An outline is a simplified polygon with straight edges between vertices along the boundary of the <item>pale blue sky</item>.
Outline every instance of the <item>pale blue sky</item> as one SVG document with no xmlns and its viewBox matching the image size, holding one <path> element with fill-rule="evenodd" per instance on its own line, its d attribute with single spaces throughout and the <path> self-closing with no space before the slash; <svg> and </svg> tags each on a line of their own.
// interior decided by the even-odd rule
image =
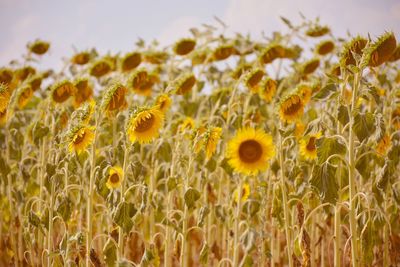
<svg viewBox="0 0 400 267">
<path fill-rule="evenodd" d="M 62 57 L 69 57 L 73 54 L 72 45 L 81 50 L 96 47 L 101 52 L 114 51 L 128 51 L 132 49 L 136 40 L 140 37 L 146 40 L 158 39 L 163 44 L 168 44 L 180 37 L 189 36 L 188 29 L 203 23 L 215 23 L 213 16 L 216 15 L 228 24 L 230 33 L 238 31 L 244 33 L 250 32 L 254 36 L 258 36 L 262 30 L 268 35 L 273 31 L 285 29 L 278 17 L 282 15 L 289 18 L 295 22 L 301 20 L 297 12 L 301 12 L 311 19 L 320 16 L 322 23 L 330 25 L 335 35 L 345 36 L 347 29 L 354 35 L 358 33 L 364 34 L 370 33 L 373 38 L 387 30 L 393 30 L 399 38 L 400 31 L 400 0 L 333 0 L 329 1 L 315 0 L 232 0 L 141 0 L 108 0 L 0 0 L 0 24 L 2 28 L 0 39 L 0 66 L 6 65 L 12 59 L 19 58 L 24 51 L 27 42 L 40 38 L 52 42 L 50 54 L 44 56 L 44 65 L 60 66 Z"/>
</svg>

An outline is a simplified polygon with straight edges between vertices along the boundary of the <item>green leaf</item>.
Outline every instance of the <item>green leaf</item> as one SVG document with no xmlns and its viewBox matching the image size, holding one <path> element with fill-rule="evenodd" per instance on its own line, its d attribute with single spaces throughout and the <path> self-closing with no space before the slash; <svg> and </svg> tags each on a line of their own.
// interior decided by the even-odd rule
<svg viewBox="0 0 400 267">
<path fill-rule="evenodd" d="M 388 185 L 390 180 L 396 175 L 396 169 L 392 162 L 389 160 L 388 159 L 385 163 L 385 164 L 381 170 L 378 177 L 377 187 L 384 192 L 386 191 Z"/>
<path fill-rule="evenodd" d="M 366 139 L 372 135 L 375 131 L 376 126 L 375 125 L 375 118 L 373 114 L 369 112 L 365 113 L 357 113 L 354 118 L 354 122 L 353 129 L 356 135 L 360 142 L 364 141 Z"/>
<path fill-rule="evenodd" d="M 346 153 L 346 147 L 339 139 L 332 137 L 325 137 L 317 139 L 316 144 L 318 160 L 318 164 L 322 164 L 323 163 L 327 160 L 329 156 L 336 154 L 343 155 Z"/>
<path fill-rule="evenodd" d="M 39 146 L 40 140 L 42 140 L 49 132 L 49 128 L 39 121 L 38 121 L 33 125 L 32 132 L 32 137 L 35 144 L 35 145 Z"/>
<path fill-rule="evenodd" d="M 119 203 L 113 215 L 113 219 L 115 223 L 121 227 L 124 231 L 126 233 L 130 233 L 128 232 L 132 229 L 133 225 L 132 217 L 136 214 L 137 211 L 134 205 L 135 204 L 129 203 L 124 201 L 124 202 Z"/>
<path fill-rule="evenodd" d="M 344 105 L 340 105 L 339 109 L 338 110 L 338 119 L 340 123 L 341 123 L 343 127 L 344 126 L 349 122 L 349 117 L 348 110 Z"/>
<path fill-rule="evenodd" d="M 323 100 L 328 98 L 334 94 L 337 90 L 337 86 L 335 84 L 331 83 L 329 84 L 328 84 L 319 90 L 313 97 L 315 99 L 319 100 Z"/>
<path fill-rule="evenodd" d="M 116 266 L 117 256 L 117 251 L 116 247 L 112 241 L 110 240 L 112 239 L 108 239 L 103 248 L 103 252 L 105 263 L 106 261 L 107 266 Z"/>
<path fill-rule="evenodd" d="M 315 165 L 313 169 L 311 177 L 310 182 L 311 187 L 318 192 L 323 202 L 327 202 L 335 204 L 338 198 L 338 191 L 339 187 L 337 182 L 335 172 L 336 174 L 336 168 L 332 165 L 328 163 L 324 163 L 323 165 Z"/>
<path fill-rule="evenodd" d="M 204 207 L 202 207 L 199 212 L 199 217 L 197 225 L 200 227 L 202 227 L 204 225 L 205 219 L 210 212 L 210 209 L 206 206 Z"/>
<path fill-rule="evenodd" d="M 386 128 L 384 120 L 382 114 L 378 113 L 376 113 L 374 114 L 375 122 L 374 121 L 375 128 L 374 139 L 375 141 L 379 141 L 384 137 L 386 130 Z"/>
<path fill-rule="evenodd" d="M 191 188 L 188 188 L 184 195 L 185 203 L 189 209 L 193 208 L 195 206 L 195 202 L 200 198 L 200 192 L 195 189 Z"/>
<path fill-rule="evenodd" d="M 178 183 L 179 182 L 177 177 L 169 177 L 167 180 L 167 187 L 169 192 L 173 190 L 177 187 Z"/>
</svg>

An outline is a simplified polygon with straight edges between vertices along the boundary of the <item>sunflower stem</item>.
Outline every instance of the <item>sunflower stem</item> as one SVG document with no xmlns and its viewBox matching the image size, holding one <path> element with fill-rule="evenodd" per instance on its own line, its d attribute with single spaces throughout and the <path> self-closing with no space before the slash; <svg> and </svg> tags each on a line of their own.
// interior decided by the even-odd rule
<svg viewBox="0 0 400 267">
<path fill-rule="evenodd" d="M 360 83 L 360 80 L 362 76 L 362 70 L 361 70 L 355 74 L 353 83 L 353 87 L 351 107 L 350 113 L 349 136 L 348 148 L 349 154 L 348 153 L 349 171 L 349 205 L 349 216 L 350 224 L 351 244 L 352 266 L 357 267 L 359 266 L 358 247 L 358 237 L 357 230 L 356 209 L 354 196 L 357 194 L 355 182 L 356 169 L 355 168 L 356 161 L 355 152 L 355 139 L 353 127 L 354 123 L 354 117 L 352 114 L 356 106 L 357 96 Z"/>
<path fill-rule="evenodd" d="M 54 198 L 55 182 L 51 180 L 50 199 L 49 213 L 48 224 L 49 224 L 48 229 L 47 251 L 48 249 L 47 265 L 48 267 L 51 266 L 51 262 L 52 242 L 53 222 L 54 202 Z"/>
<path fill-rule="evenodd" d="M 125 142 L 125 146 L 124 154 L 123 165 L 122 170 L 123 168 L 122 174 L 121 193 L 121 197 L 120 202 L 124 201 L 124 197 L 126 189 L 126 179 L 127 163 L 129 155 L 130 150 L 130 146 L 128 146 L 128 138 L 126 135 Z M 122 227 L 119 227 L 118 244 L 118 258 L 119 260 L 124 257 L 124 233 Z"/>
<path fill-rule="evenodd" d="M 284 169 L 284 161 L 283 146 L 283 142 L 281 134 L 279 138 L 280 140 L 279 158 L 280 166 L 280 174 L 282 197 L 284 213 L 285 235 L 286 235 L 287 251 L 288 257 L 289 267 L 293 267 L 292 253 L 292 249 L 291 245 L 292 241 L 291 234 L 291 230 L 289 225 L 290 219 L 289 209 L 288 205 L 286 187 Z"/>
<path fill-rule="evenodd" d="M 239 228 L 240 218 L 242 206 L 242 193 L 243 181 L 239 176 L 238 193 L 238 200 L 236 208 L 236 212 L 234 228 L 234 246 L 233 265 L 234 267 L 238 267 L 239 265 Z"/>
</svg>

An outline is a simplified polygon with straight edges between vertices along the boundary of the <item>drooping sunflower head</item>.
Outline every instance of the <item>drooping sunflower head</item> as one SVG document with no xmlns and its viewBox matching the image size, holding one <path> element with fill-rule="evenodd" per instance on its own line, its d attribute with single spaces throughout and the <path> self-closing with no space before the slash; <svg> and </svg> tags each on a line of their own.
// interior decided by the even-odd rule
<svg viewBox="0 0 400 267">
<path fill-rule="evenodd" d="M 321 132 L 317 132 L 319 133 L 311 134 L 301 139 L 299 142 L 300 147 L 299 148 L 301 156 L 308 160 L 314 160 L 317 156 L 316 140 L 321 137 Z"/>
<path fill-rule="evenodd" d="M 93 142 L 95 134 L 94 133 L 94 127 L 88 126 L 86 126 L 82 124 L 77 124 L 68 131 L 67 136 L 68 142 L 68 146 L 70 153 L 75 152 L 79 154 L 81 153 Z"/>
<path fill-rule="evenodd" d="M 17 90 L 16 94 L 16 98 L 17 104 L 19 109 L 22 109 L 28 104 L 32 97 L 34 92 L 33 91 L 31 86 L 27 84 L 22 84 Z"/>
<path fill-rule="evenodd" d="M 207 159 L 210 159 L 216 151 L 218 143 L 219 139 L 220 140 L 222 132 L 222 128 L 218 127 L 212 127 L 208 129 L 204 136 L 204 145 Z"/>
<path fill-rule="evenodd" d="M 11 69 L 7 68 L 0 68 L 0 84 L 9 85 L 13 79 L 14 75 L 14 73 Z"/>
<path fill-rule="evenodd" d="M 258 93 L 257 92 L 259 88 L 259 84 L 265 74 L 265 71 L 260 68 L 255 68 L 246 73 L 244 77 L 244 82 L 246 86 L 251 92 L 256 93 Z"/>
<path fill-rule="evenodd" d="M 285 47 L 280 44 L 276 43 L 271 43 L 261 51 L 261 53 L 259 57 L 260 62 L 264 64 L 267 64 L 271 63 L 276 59 L 280 58 L 284 58 L 286 53 Z"/>
<path fill-rule="evenodd" d="M 267 78 L 263 80 L 260 86 L 259 91 L 260 96 L 267 102 L 271 102 L 276 92 L 277 88 L 277 82 L 271 78 L 269 77 L 267 77 Z"/>
<path fill-rule="evenodd" d="M 53 101 L 57 103 L 62 103 L 69 99 L 71 96 L 75 95 L 77 89 L 76 88 L 73 83 L 68 80 L 63 80 L 61 81 L 56 83 L 52 86 L 51 91 L 51 96 Z"/>
<path fill-rule="evenodd" d="M 137 141 L 140 143 L 149 143 L 155 138 L 159 136 L 159 131 L 164 121 L 164 116 L 162 112 L 156 107 L 152 107 L 150 108 L 146 107 L 142 107 L 137 109 L 131 113 L 128 123 L 127 128 L 127 133 L 129 137 L 131 142 L 133 143 Z"/>
<path fill-rule="evenodd" d="M 31 66 L 24 66 L 24 67 L 17 69 L 15 73 L 16 74 L 16 78 L 21 82 L 25 80 L 30 76 L 34 76 L 32 75 L 36 74 L 36 69 Z"/>
<path fill-rule="evenodd" d="M 175 54 L 183 56 L 189 54 L 194 49 L 196 45 L 196 41 L 193 39 L 189 38 L 185 38 L 176 42 L 173 49 L 175 53 Z"/>
<path fill-rule="evenodd" d="M 138 52 L 130 52 L 132 53 L 128 53 L 121 59 L 120 63 L 120 67 L 123 72 L 126 72 L 134 69 L 139 66 L 142 60 L 142 55 Z"/>
<path fill-rule="evenodd" d="M 128 83 L 129 88 L 132 88 L 133 91 L 140 95 L 146 96 L 150 96 L 152 92 L 152 88 L 154 84 L 158 81 L 158 77 L 157 77 L 153 74 L 148 73 L 146 69 L 141 68 L 136 70 L 131 74 L 129 78 Z"/>
<path fill-rule="evenodd" d="M 112 190 L 116 189 L 120 187 L 122 182 L 124 178 L 123 171 L 121 167 L 117 166 L 113 166 L 108 169 L 108 175 L 107 179 L 106 186 L 108 189 Z"/>
<path fill-rule="evenodd" d="M 80 106 L 83 103 L 89 100 L 93 95 L 93 86 L 88 78 L 84 77 L 80 77 L 74 81 L 74 85 L 76 89 L 76 91 L 74 95 L 74 103 L 76 107 Z"/>
<path fill-rule="evenodd" d="M 248 183 L 244 183 L 241 189 L 238 188 L 234 190 L 233 195 L 234 200 L 237 204 L 239 200 L 239 190 L 241 190 L 241 202 L 243 203 L 249 198 L 250 194 L 250 185 Z"/>
<path fill-rule="evenodd" d="M 106 58 L 102 58 L 104 59 L 100 59 L 95 62 L 94 62 L 89 71 L 90 75 L 95 77 L 98 78 L 99 78 L 111 72 L 113 68 L 113 63 L 110 59 Z"/>
<path fill-rule="evenodd" d="M 345 44 L 341 53 L 340 62 L 341 65 L 344 66 L 352 65 L 356 65 L 356 61 L 354 57 L 354 54 L 361 56 L 366 45 L 368 41 L 364 38 L 360 36 L 356 36 L 358 37 L 353 38 L 349 43 Z"/>
<path fill-rule="evenodd" d="M 159 110 L 165 114 L 169 109 L 172 103 L 172 101 L 170 97 L 166 94 L 162 94 L 157 97 L 155 102 L 155 106 L 157 106 Z"/>
<path fill-rule="evenodd" d="M 308 28 L 305 34 L 310 37 L 320 37 L 325 35 L 329 33 L 330 32 L 330 28 L 327 26 L 322 26 L 318 24 L 314 25 L 313 25 Z"/>
<path fill-rule="evenodd" d="M 189 130 L 189 131 L 194 129 L 195 127 L 195 123 L 194 119 L 190 117 L 186 117 L 185 119 L 181 120 L 180 125 L 179 123 L 178 129 L 180 133 L 183 133 Z"/>
<path fill-rule="evenodd" d="M 72 119 L 74 122 L 78 122 L 80 124 L 88 124 L 95 110 L 96 103 L 93 99 L 85 103 L 80 107 L 73 112 L 72 115 Z"/>
<path fill-rule="evenodd" d="M 300 68 L 300 72 L 301 72 L 303 76 L 306 76 L 314 72 L 320 65 L 320 61 L 318 58 L 314 58 L 312 59 L 307 61 L 302 64 Z"/>
<path fill-rule="evenodd" d="M 33 91 L 37 91 L 40 87 L 42 83 L 43 79 L 43 75 L 41 74 L 36 74 L 34 75 L 29 77 L 26 81 L 31 87 Z"/>
<path fill-rule="evenodd" d="M 227 151 L 228 162 L 235 171 L 236 172 L 248 175 L 257 175 L 258 173 L 267 169 L 269 165 L 269 161 L 275 154 L 275 148 L 271 136 L 260 129 L 245 128 L 238 131 L 235 137 L 229 141 Z"/>
<path fill-rule="evenodd" d="M 196 82 L 196 79 L 193 73 L 187 73 L 180 76 L 173 82 L 173 86 L 175 89 L 175 93 L 178 95 L 183 95 L 191 91 Z"/>
<path fill-rule="evenodd" d="M 71 57 L 71 63 L 78 65 L 84 65 L 88 63 L 92 57 L 90 52 L 88 51 L 84 51 L 77 53 Z"/>
<path fill-rule="evenodd" d="M 42 55 L 46 53 L 48 50 L 50 46 L 50 43 L 40 40 L 36 40 L 36 41 L 32 43 L 27 45 L 28 49 L 33 53 L 38 55 Z"/>
<path fill-rule="evenodd" d="M 317 54 L 322 55 L 326 55 L 330 53 L 334 50 L 335 46 L 334 42 L 330 40 L 324 40 L 326 41 L 322 41 L 317 45 L 315 50 Z"/>
<path fill-rule="evenodd" d="M 288 94 L 284 97 L 283 98 L 280 103 L 279 110 L 281 120 L 288 123 L 293 122 L 300 118 L 303 115 L 304 111 L 304 101 L 303 103 L 302 98 L 297 92 L 293 92 Z"/>
<path fill-rule="evenodd" d="M 101 110 L 102 110 L 109 113 L 112 112 L 118 112 L 124 110 L 127 106 L 127 102 L 125 98 L 126 95 L 128 91 L 126 87 L 122 84 L 118 82 L 112 82 L 106 90 L 101 103 Z"/>
<path fill-rule="evenodd" d="M 395 52 L 397 43 L 396 40 L 395 36 L 393 32 L 387 32 L 378 38 L 378 40 L 369 47 L 368 48 L 366 52 L 365 52 L 368 59 L 368 65 L 371 67 L 376 67 L 380 65 L 389 60 L 394 52 Z"/>
<path fill-rule="evenodd" d="M 215 61 L 219 61 L 224 60 L 228 58 L 235 53 L 236 50 L 233 44 L 221 44 L 213 51 L 212 58 Z"/>
</svg>

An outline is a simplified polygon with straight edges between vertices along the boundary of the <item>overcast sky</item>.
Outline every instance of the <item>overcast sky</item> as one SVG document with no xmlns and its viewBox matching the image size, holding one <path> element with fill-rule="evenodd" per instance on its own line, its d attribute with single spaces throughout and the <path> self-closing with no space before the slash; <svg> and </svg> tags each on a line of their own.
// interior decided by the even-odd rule
<svg viewBox="0 0 400 267">
<path fill-rule="evenodd" d="M 299 11 L 309 18 L 320 17 L 321 23 L 330 25 L 335 35 L 344 36 L 348 30 L 354 35 L 358 33 L 365 34 L 370 33 L 373 38 L 387 30 L 394 31 L 398 38 L 400 34 L 400 0 L 238 0 L 119 0 L 0 0 L 0 23 L 1 27 L 0 44 L 0 66 L 6 65 L 10 60 L 19 58 L 26 48 L 26 43 L 39 38 L 51 42 L 51 51 L 44 59 L 44 64 L 60 66 L 62 57 L 70 57 L 73 53 L 73 45 L 80 50 L 96 47 L 100 52 L 130 51 L 139 37 L 148 40 L 158 39 L 163 44 L 168 44 L 180 37 L 190 36 L 188 29 L 206 23 L 215 23 L 214 15 L 222 19 L 229 27 L 229 32 L 249 33 L 253 36 L 257 36 L 263 31 L 268 35 L 273 31 L 285 29 L 278 16 L 284 16 L 295 22 L 300 20 Z"/>
</svg>

